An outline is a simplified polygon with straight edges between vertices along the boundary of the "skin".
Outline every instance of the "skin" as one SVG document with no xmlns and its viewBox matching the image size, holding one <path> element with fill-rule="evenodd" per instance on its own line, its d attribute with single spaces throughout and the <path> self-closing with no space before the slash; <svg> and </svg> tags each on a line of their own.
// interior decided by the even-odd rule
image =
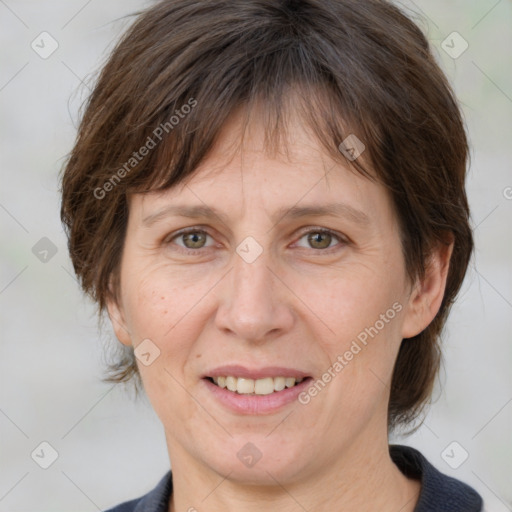
<svg viewBox="0 0 512 512">
<path fill-rule="evenodd" d="M 422 331 L 436 315 L 443 296 L 451 248 L 434 251 L 426 277 L 411 284 L 406 275 L 397 222 L 390 199 L 383 187 L 349 170 L 346 165 L 332 161 L 299 119 L 289 119 L 287 154 L 269 155 L 265 150 L 263 124 L 254 117 L 240 147 L 241 116 L 233 114 L 211 152 L 188 181 L 165 192 L 131 196 L 129 218 L 122 260 L 119 299 L 107 306 L 119 342 L 136 347 L 148 337 L 161 353 L 148 367 L 137 362 L 147 395 L 164 426 L 173 473 L 174 490 L 169 511 L 198 511 L 323 510 L 413 512 L 421 484 L 404 476 L 393 463 L 388 454 L 387 411 L 392 370 L 401 341 Z M 299 369 L 319 379 L 365 328 L 372 326 L 396 302 L 403 307 L 306 406 L 296 401 L 273 414 L 246 415 L 229 411 L 212 397 L 201 378 L 207 370 L 227 363 L 258 367 L 279 365 Z M 348 215 L 274 219 L 280 208 L 343 202 L 363 213 L 367 221 L 359 222 Z M 171 204 L 215 207 L 227 217 L 223 221 L 213 215 L 194 219 L 170 215 L 145 226 L 143 220 Z M 248 236 L 255 238 L 263 252 L 250 264 L 237 254 L 236 247 Z M 263 454 L 257 464 L 249 468 L 240 462 L 236 453 L 249 441 Z M 197 241 L 174 235 L 178 230 L 194 226 L 210 235 Z M 334 231 L 332 238 L 307 241 L 320 227 Z"/>
</svg>

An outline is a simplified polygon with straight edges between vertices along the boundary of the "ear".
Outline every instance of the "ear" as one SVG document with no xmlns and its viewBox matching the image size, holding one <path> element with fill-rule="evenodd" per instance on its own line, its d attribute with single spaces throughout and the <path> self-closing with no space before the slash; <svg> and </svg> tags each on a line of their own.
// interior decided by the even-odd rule
<svg viewBox="0 0 512 512">
<path fill-rule="evenodd" d="M 440 243 L 433 251 L 427 263 L 427 267 L 423 279 L 418 279 L 414 285 L 409 299 L 402 329 L 402 338 L 410 338 L 422 332 L 432 321 L 438 312 L 442 302 L 444 295 L 450 260 L 453 250 L 453 237 L 450 237 L 450 243 Z"/>
<path fill-rule="evenodd" d="M 123 307 L 117 292 L 116 294 L 117 289 L 114 285 L 112 275 L 109 281 L 109 293 L 106 299 L 106 305 L 109 317 L 117 339 L 123 344 L 130 347 L 132 344 L 131 337 L 126 322 Z"/>
</svg>

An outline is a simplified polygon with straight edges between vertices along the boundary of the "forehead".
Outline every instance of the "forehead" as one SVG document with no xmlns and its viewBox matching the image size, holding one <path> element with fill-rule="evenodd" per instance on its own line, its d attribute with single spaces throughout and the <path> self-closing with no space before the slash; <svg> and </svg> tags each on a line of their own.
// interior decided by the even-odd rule
<svg viewBox="0 0 512 512">
<path fill-rule="evenodd" d="M 259 212 L 264 212 L 273 219 L 289 210 L 296 214 L 302 208 L 329 206 L 331 211 L 340 209 L 331 207 L 340 203 L 344 214 L 360 220 L 389 213 L 389 196 L 382 185 L 363 176 L 353 168 L 341 154 L 337 159 L 325 148 L 298 117 L 291 115 L 286 121 L 286 131 L 280 132 L 280 141 L 269 141 L 265 122 L 261 113 L 253 112 L 249 123 L 243 111 L 239 110 L 229 117 L 211 150 L 194 172 L 182 182 L 168 190 L 134 195 L 132 205 L 138 212 L 137 217 L 142 220 L 153 215 L 170 204 L 214 210 L 222 217 L 222 211 L 242 216 L 247 208 L 254 216 Z"/>
</svg>

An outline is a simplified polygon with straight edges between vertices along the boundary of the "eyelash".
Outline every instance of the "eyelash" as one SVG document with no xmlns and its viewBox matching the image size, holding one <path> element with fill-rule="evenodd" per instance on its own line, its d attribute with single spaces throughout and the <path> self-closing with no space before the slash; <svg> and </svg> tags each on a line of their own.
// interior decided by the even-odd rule
<svg viewBox="0 0 512 512">
<path fill-rule="evenodd" d="M 331 235 L 335 240 L 336 238 L 341 245 L 346 245 L 350 242 L 347 238 L 336 232 L 325 228 L 314 228 L 302 232 L 298 240 L 311 233 L 318 233 Z M 166 238 L 163 242 L 164 245 L 170 245 L 172 241 L 184 235 L 191 233 L 203 233 L 211 237 L 211 235 L 204 229 L 197 227 L 193 227 L 191 228 L 187 228 L 176 233 L 172 234 L 172 236 Z M 200 254 L 204 249 L 208 249 L 210 247 L 204 247 L 196 249 L 189 249 L 179 245 L 179 252 L 196 256 Z M 334 246 L 323 249 L 316 249 L 312 248 L 309 249 L 318 253 L 331 254 L 335 250 L 339 250 L 341 247 Z M 299 249 L 307 249 L 301 246 Z"/>
</svg>

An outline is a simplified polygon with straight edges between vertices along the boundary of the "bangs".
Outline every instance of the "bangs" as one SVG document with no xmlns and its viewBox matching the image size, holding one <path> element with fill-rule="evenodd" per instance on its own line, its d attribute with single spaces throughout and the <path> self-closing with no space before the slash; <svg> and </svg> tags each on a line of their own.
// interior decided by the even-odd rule
<svg viewBox="0 0 512 512">
<path fill-rule="evenodd" d="M 303 66 L 297 68 L 294 63 L 304 63 L 300 56 L 300 49 L 292 48 L 275 52 L 254 62 L 245 63 L 237 77 L 223 76 L 217 72 L 196 81 L 203 85 L 194 90 L 188 91 L 170 104 L 163 104 L 161 109 L 142 121 L 148 128 L 137 136 L 138 140 L 155 141 L 154 150 L 143 163 L 136 166 L 126 182 L 126 193 L 144 193 L 169 189 L 191 175 L 211 151 L 231 116 L 241 113 L 242 125 L 239 135 L 240 144 L 229 149 L 236 151 L 241 148 L 248 127 L 256 116 L 264 125 L 264 150 L 270 156 L 288 153 L 290 120 L 296 119 L 332 160 L 360 173 L 370 179 L 375 179 L 374 174 L 369 171 L 371 164 L 364 165 L 365 158 L 352 158 L 340 149 L 342 142 L 355 135 L 359 141 L 368 140 L 360 121 L 344 104 L 343 99 L 333 82 Z M 265 77 L 264 68 L 275 74 L 273 81 Z M 229 80 L 230 95 L 225 93 L 224 82 Z"/>
</svg>

